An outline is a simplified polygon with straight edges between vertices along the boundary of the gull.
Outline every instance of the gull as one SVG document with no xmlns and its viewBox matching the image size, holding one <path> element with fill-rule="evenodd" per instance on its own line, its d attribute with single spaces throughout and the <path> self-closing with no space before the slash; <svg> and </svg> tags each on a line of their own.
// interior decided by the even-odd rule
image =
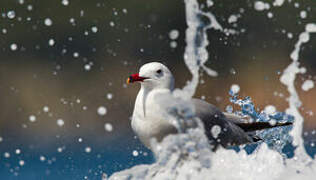
<svg viewBox="0 0 316 180">
<path fill-rule="evenodd" d="M 174 78 L 171 72 L 164 64 L 157 62 L 150 62 L 142 66 L 138 73 L 132 75 L 127 79 L 127 83 L 132 83 L 139 82 L 141 87 L 136 98 L 131 123 L 131 127 L 141 141 L 147 148 L 152 149 L 151 145 L 151 141 L 154 137 L 159 143 L 165 137 L 170 134 L 176 134 L 178 131 L 175 125 L 163 115 L 164 104 L 161 103 L 162 100 L 167 100 L 166 104 L 178 101 L 181 103 L 179 99 L 173 97 L 172 95 L 174 88 Z M 252 143 L 262 140 L 255 136 L 255 131 L 274 127 L 291 125 L 291 122 L 269 124 L 269 122 L 252 122 L 237 115 L 223 112 L 213 105 L 200 99 L 193 98 L 184 103 L 192 104 L 194 111 L 194 116 L 200 119 L 203 124 L 205 133 L 214 151 L 220 146 L 226 148 L 239 145 Z"/>
</svg>

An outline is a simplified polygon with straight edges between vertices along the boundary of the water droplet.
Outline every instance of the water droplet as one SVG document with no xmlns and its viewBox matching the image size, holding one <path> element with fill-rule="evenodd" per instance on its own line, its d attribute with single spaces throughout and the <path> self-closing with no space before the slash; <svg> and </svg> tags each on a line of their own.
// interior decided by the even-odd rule
<svg viewBox="0 0 316 180">
<path fill-rule="evenodd" d="M 24 160 L 20 160 L 19 163 L 20 166 L 24 166 L 25 162 Z"/>
<path fill-rule="evenodd" d="M 92 147 L 86 147 L 85 150 L 86 153 L 90 153 L 92 149 L 90 148 Z"/>
<path fill-rule="evenodd" d="M 91 29 L 93 33 L 96 33 L 98 30 L 99 29 L 95 26 L 94 25 Z"/>
<path fill-rule="evenodd" d="M 169 33 L 169 38 L 173 40 L 177 39 L 179 36 L 179 31 L 174 29 L 175 30 L 171 30 Z"/>
<path fill-rule="evenodd" d="M 64 125 L 64 120 L 62 119 L 58 119 L 57 121 L 57 125 L 61 127 Z"/>
<path fill-rule="evenodd" d="M 34 115 L 30 115 L 29 118 L 30 123 L 31 122 L 35 122 L 36 120 L 36 116 Z"/>
<path fill-rule="evenodd" d="M 132 153 L 134 157 L 138 156 L 139 154 L 137 150 L 134 150 Z"/>
<path fill-rule="evenodd" d="M 113 127 L 110 123 L 106 123 L 104 126 L 106 131 L 110 132 L 113 131 Z"/>
<path fill-rule="evenodd" d="M 78 52 L 74 52 L 73 55 L 74 58 L 78 58 L 79 57 L 79 53 Z"/>
<path fill-rule="evenodd" d="M 107 110 L 104 106 L 100 106 L 97 111 L 97 112 L 100 116 L 104 116 L 107 112 Z"/>
<path fill-rule="evenodd" d="M 48 112 L 49 111 L 49 107 L 48 106 L 44 106 L 43 109 L 44 112 Z"/>
<path fill-rule="evenodd" d="M 51 46 L 54 46 L 55 42 L 55 40 L 54 39 L 50 39 L 48 43 L 50 47 Z"/>
<path fill-rule="evenodd" d="M 233 94 L 237 94 L 240 90 L 240 89 L 239 85 L 235 84 L 234 83 L 231 87 L 231 90 Z"/>
<path fill-rule="evenodd" d="M 21 152 L 21 150 L 20 149 L 16 149 L 15 153 L 18 154 L 22 153 Z"/>
<path fill-rule="evenodd" d="M 10 19 L 11 19 L 15 18 L 15 14 L 16 16 L 15 11 L 10 11 L 7 13 L 7 17 Z"/>
<path fill-rule="evenodd" d="M 86 64 L 84 67 L 85 70 L 87 71 L 91 70 L 91 65 L 90 64 Z"/>
<path fill-rule="evenodd" d="M 13 51 L 16 51 L 18 47 L 17 44 L 14 43 L 10 45 L 10 49 Z"/>
<path fill-rule="evenodd" d="M 68 6 L 69 5 L 69 1 L 67 0 L 62 0 L 62 4 L 65 6 Z"/>
<path fill-rule="evenodd" d="M 221 127 L 218 125 L 214 125 L 211 129 L 212 136 L 216 139 L 217 137 L 218 139 L 218 136 L 221 132 Z"/>
<path fill-rule="evenodd" d="M 113 98 L 113 94 L 109 93 L 107 95 L 107 99 L 109 99 L 109 100 Z"/>
<path fill-rule="evenodd" d="M 46 160 L 47 159 L 43 156 L 40 156 L 40 161 L 42 161 L 42 162 Z"/>
<path fill-rule="evenodd" d="M 46 18 L 44 21 L 44 23 L 46 26 L 50 26 L 54 23 L 53 22 L 50 18 Z"/>
</svg>

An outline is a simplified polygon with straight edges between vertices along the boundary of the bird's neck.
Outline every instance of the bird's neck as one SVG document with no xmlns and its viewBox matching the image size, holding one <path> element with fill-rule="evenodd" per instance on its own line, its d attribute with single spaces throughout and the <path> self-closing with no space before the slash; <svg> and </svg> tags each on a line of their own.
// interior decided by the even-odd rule
<svg viewBox="0 0 316 180">
<path fill-rule="evenodd" d="M 135 103 L 134 111 L 134 115 L 136 115 L 140 116 L 144 118 L 146 117 L 146 106 L 148 95 L 156 90 L 167 90 L 167 88 L 159 88 L 155 89 L 149 88 L 142 86 L 139 92 L 138 93 Z M 135 112 L 136 111 L 138 112 Z"/>
</svg>

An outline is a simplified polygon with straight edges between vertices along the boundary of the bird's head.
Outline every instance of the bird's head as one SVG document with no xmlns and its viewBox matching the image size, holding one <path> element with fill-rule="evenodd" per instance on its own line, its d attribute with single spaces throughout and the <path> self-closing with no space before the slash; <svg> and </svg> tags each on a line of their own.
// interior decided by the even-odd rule
<svg viewBox="0 0 316 180">
<path fill-rule="evenodd" d="M 127 80 L 127 84 L 128 83 L 140 82 L 142 87 L 148 89 L 155 89 L 164 88 L 168 89 L 173 90 L 174 86 L 174 80 L 173 76 L 171 72 L 166 66 L 161 63 L 157 62 L 153 62 L 145 64 L 140 68 L 140 69 L 139 73 L 131 75 Z"/>
</svg>

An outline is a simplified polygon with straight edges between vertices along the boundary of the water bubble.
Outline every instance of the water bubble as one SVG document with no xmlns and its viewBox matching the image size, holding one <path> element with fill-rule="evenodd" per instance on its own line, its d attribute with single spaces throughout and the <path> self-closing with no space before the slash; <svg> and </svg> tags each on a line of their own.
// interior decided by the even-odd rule
<svg viewBox="0 0 316 180">
<path fill-rule="evenodd" d="M 20 149 L 16 149 L 15 152 L 16 154 L 20 154 L 21 152 L 21 150 Z"/>
<path fill-rule="evenodd" d="M 115 25 L 116 24 L 112 21 L 109 23 L 111 27 L 114 27 Z"/>
<path fill-rule="evenodd" d="M 13 51 L 16 51 L 18 47 L 17 44 L 14 43 L 10 45 L 10 49 Z"/>
<path fill-rule="evenodd" d="M 46 18 L 44 21 L 44 23 L 46 26 L 50 26 L 54 23 L 53 22 L 50 18 Z"/>
<path fill-rule="evenodd" d="M 221 127 L 218 125 L 214 125 L 211 129 L 212 136 L 216 139 L 217 137 L 218 139 L 218 136 L 221 132 Z"/>
<path fill-rule="evenodd" d="M 272 12 L 268 12 L 267 15 L 268 18 L 273 18 L 273 13 Z"/>
<path fill-rule="evenodd" d="M 273 2 L 273 6 L 282 6 L 285 0 L 276 0 Z"/>
<path fill-rule="evenodd" d="M 35 122 L 36 120 L 36 116 L 34 115 L 30 115 L 29 118 L 30 123 L 31 122 Z"/>
<path fill-rule="evenodd" d="M 78 58 L 79 57 L 79 53 L 78 52 L 74 52 L 73 55 L 74 58 Z"/>
<path fill-rule="evenodd" d="M 265 3 L 261 1 L 256 1 L 254 5 L 255 10 L 259 11 L 263 11 L 263 10 L 271 8 L 269 7 L 271 6 L 267 3 Z"/>
<path fill-rule="evenodd" d="M 236 15 L 230 15 L 230 17 L 228 19 L 228 23 L 233 23 L 237 22 L 238 18 Z"/>
<path fill-rule="evenodd" d="M 20 166 L 24 166 L 25 162 L 24 160 L 20 160 L 19 163 Z"/>
<path fill-rule="evenodd" d="M 107 112 L 107 110 L 104 106 L 100 106 L 97 111 L 97 112 L 100 116 L 104 116 Z"/>
<path fill-rule="evenodd" d="M 233 107 L 230 105 L 226 106 L 226 110 L 225 108 L 226 112 L 231 113 L 233 113 Z"/>
<path fill-rule="evenodd" d="M 72 25 L 75 25 L 75 19 L 74 18 L 70 18 L 69 21 Z"/>
<path fill-rule="evenodd" d="M 62 147 L 58 147 L 57 150 L 57 152 L 61 153 L 63 150 L 63 148 Z"/>
<path fill-rule="evenodd" d="M 303 83 L 301 88 L 303 89 L 301 90 L 307 91 L 313 88 L 314 88 L 314 82 L 311 80 L 305 80 L 307 81 L 303 81 L 305 82 Z"/>
<path fill-rule="evenodd" d="M 49 46 L 54 46 L 55 42 L 55 40 L 54 39 L 50 39 L 48 42 Z"/>
<path fill-rule="evenodd" d="M 62 4 L 65 6 L 68 6 L 69 5 L 69 1 L 67 0 L 62 0 Z"/>
<path fill-rule="evenodd" d="M 78 138 L 78 142 L 82 142 L 84 140 L 82 138 Z"/>
<path fill-rule="evenodd" d="M 230 71 L 231 74 L 235 75 L 236 74 L 236 70 L 233 68 L 231 68 Z"/>
<path fill-rule="evenodd" d="M 43 156 L 40 156 L 40 161 L 42 161 L 42 162 L 46 160 L 47 159 Z"/>
<path fill-rule="evenodd" d="M 287 36 L 290 40 L 291 39 L 293 38 L 293 34 L 289 32 L 288 34 L 287 32 Z"/>
<path fill-rule="evenodd" d="M 133 150 L 132 154 L 133 154 L 134 157 L 138 156 L 139 154 L 137 150 Z"/>
<path fill-rule="evenodd" d="M 84 10 L 80 10 L 80 17 L 83 17 L 84 15 Z"/>
<path fill-rule="evenodd" d="M 91 70 L 91 65 L 90 64 L 86 64 L 84 67 L 85 70 L 87 71 Z"/>
<path fill-rule="evenodd" d="M 3 34 L 6 34 L 7 33 L 7 29 L 3 28 L 2 31 Z"/>
<path fill-rule="evenodd" d="M 10 158 L 10 153 L 9 152 L 5 152 L 4 155 L 5 158 Z"/>
<path fill-rule="evenodd" d="M 43 109 L 44 112 L 48 112 L 49 111 L 49 107 L 48 106 L 44 106 Z"/>
<path fill-rule="evenodd" d="M 91 27 L 92 32 L 95 33 L 99 30 L 98 29 L 96 26 L 92 26 L 94 27 Z"/>
<path fill-rule="evenodd" d="M 235 84 L 234 83 L 231 87 L 231 90 L 233 94 L 237 94 L 240 90 L 240 89 L 239 85 Z"/>
<path fill-rule="evenodd" d="M 214 5 L 214 2 L 211 0 L 207 0 L 207 7 L 210 7 Z"/>
<path fill-rule="evenodd" d="M 174 49 L 175 48 L 177 47 L 177 42 L 175 41 L 171 41 L 170 43 L 170 47 Z"/>
<path fill-rule="evenodd" d="M 173 40 L 177 39 L 179 36 L 179 31 L 175 29 L 173 31 L 172 29 L 169 33 L 169 38 Z"/>
<path fill-rule="evenodd" d="M 19 0 L 19 4 L 24 4 L 25 1 L 23 0 Z"/>
<path fill-rule="evenodd" d="M 106 131 L 110 132 L 113 131 L 113 127 L 110 123 L 106 123 L 104 126 Z"/>
<path fill-rule="evenodd" d="M 109 99 L 109 100 L 113 98 L 113 94 L 109 93 L 107 95 L 107 99 Z"/>
<path fill-rule="evenodd" d="M 10 19 L 11 19 L 15 18 L 15 14 L 16 16 L 15 11 L 10 11 L 7 13 L 7 17 Z"/>
<path fill-rule="evenodd" d="M 122 12 L 126 14 L 127 13 L 127 9 L 122 9 Z"/>
<path fill-rule="evenodd" d="M 90 153 L 92 149 L 90 148 L 92 147 L 86 147 L 85 150 L 86 153 Z"/>
<path fill-rule="evenodd" d="M 266 114 L 273 114 L 277 111 L 276 110 L 275 106 L 271 105 L 267 105 L 269 106 L 266 106 L 264 110 Z"/>
<path fill-rule="evenodd" d="M 271 119 L 270 121 L 269 119 L 269 124 L 273 126 L 275 126 L 277 122 L 275 119 Z"/>
<path fill-rule="evenodd" d="M 3 140 L 3 139 L 0 135 L 0 142 L 4 141 Z"/>
<path fill-rule="evenodd" d="M 62 119 L 58 119 L 57 121 L 57 125 L 61 127 L 64 125 L 64 120 Z"/>
<path fill-rule="evenodd" d="M 305 19 L 307 16 L 307 12 L 305 11 L 301 11 L 300 13 L 300 17 L 303 19 Z"/>
<path fill-rule="evenodd" d="M 28 11 L 32 11 L 33 10 L 33 6 L 32 5 L 28 5 L 27 8 Z"/>
</svg>

